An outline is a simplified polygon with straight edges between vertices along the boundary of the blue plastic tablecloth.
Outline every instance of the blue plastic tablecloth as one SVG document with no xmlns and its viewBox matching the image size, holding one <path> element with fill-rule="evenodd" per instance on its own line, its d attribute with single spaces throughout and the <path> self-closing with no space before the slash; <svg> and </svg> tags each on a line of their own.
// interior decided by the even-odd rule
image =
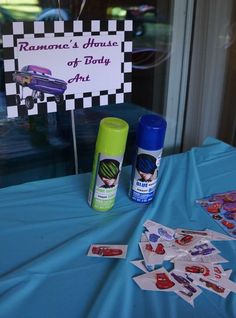
<svg viewBox="0 0 236 318">
<path fill-rule="evenodd" d="M 174 293 L 142 291 L 131 278 L 142 273 L 129 262 L 141 257 L 138 244 L 145 220 L 150 219 L 174 228 L 181 227 L 201 230 L 208 228 L 220 232 L 224 231 L 195 203 L 196 199 L 215 193 L 236 189 L 236 148 L 209 137 L 203 145 L 188 152 L 163 158 L 159 175 L 159 186 L 154 201 L 147 206 L 133 202 L 127 196 L 130 174 L 130 167 L 123 167 L 115 207 L 109 212 L 98 213 L 88 206 L 87 201 L 90 174 L 65 177 L 28 183 L 0 190 L 0 318 L 78 318 L 91 317 L 106 318 L 169 317 L 173 318 L 198 317 L 217 318 L 236 317 L 236 294 L 231 293 L 226 299 L 206 290 L 196 299 L 194 308 Z M 112 244 L 128 244 L 127 259 L 110 259 L 90 257 L 86 256 L 90 245 L 95 243 Z M 236 281 L 236 241 L 214 242 L 229 262 L 222 265 L 225 269 L 233 268 L 231 279 Z"/>
</svg>

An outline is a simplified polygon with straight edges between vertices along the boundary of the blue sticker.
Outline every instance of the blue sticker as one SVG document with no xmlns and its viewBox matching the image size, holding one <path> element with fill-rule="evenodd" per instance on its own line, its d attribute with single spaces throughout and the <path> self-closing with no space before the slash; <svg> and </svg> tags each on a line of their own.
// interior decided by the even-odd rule
<svg viewBox="0 0 236 318">
<path fill-rule="evenodd" d="M 157 242 L 160 237 L 160 236 L 154 233 L 153 233 L 149 235 L 149 238 L 150 242 Z"/>
<path fill-rule="evenodd" d="M 159 228 L 158 230 L 158 234 L 161 234 L 159 235 L 167 239 L 168 240 L 172 240 L 173 238 L 173 236 L 167 232 L 167 230 L 163 228 Z"/>
</svg>

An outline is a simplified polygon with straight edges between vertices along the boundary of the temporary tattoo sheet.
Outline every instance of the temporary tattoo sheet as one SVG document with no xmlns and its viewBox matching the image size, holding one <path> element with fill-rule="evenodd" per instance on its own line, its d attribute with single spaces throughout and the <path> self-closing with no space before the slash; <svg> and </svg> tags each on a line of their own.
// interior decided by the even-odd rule
<svg viewBox="0 0 236 318">
<path fill-rule="evenodd" d="M 103 245 L 94 244 L 90 246 L 87 256 L 99 257 L 116 258 L 125 258 L 127 253 L 127 245 L 109 245 L 101 244 Z"/>
<path fill-rule="evenodd" d="M 210 291 L 215 293 L 224 298 L 226 298 L 230 292 L 230 290 L 223 286 L 222 285 L 220 281 L 217 282 L 209 278 L 202 277 L 198 277 L 194 279 L 195 284 L 196 284 L 204 288 L 209 290 Z"/>
<path fill-rule="evenodd" d="M 177 256 L 175 259 L 176 261 L 181 262 L 191 262 L 208 263 L 214 264 L 217 263 L 227 263 L 228 261 L 220 255 L 219 254 L 207 255 L 206 256 L 202 255 L 197 256 L 193 257 L 192 258 L 191 254 L 187 253 L 188 254 Z"/>
<path fill-rule="evenodd" d="M 194 284 L 192 279 L 189 277 L 187 273 L 181 272 L 174 270 L 170 272 L 170 276 L 181 285 L 181 289 L 175 292 L 178 294 L 178 295 L 193 306 L 194 304 L 194 299 L 199 296 L 202 291 L 201 289 Z"/>
<path fill-rule="evenodd" d="M 148 220 L 143 224 L 150 233 L 149 236 L 151 241 L 155 241 L 159 239 L 157 238 L 162 238 L 168 241 L 173 240 L 174 238 L 175 231 L 172 229 L 156 222 L 149 220 Z"/>
<path fill-rule="evenodd" d="M 198 276 L 200 275 L 206 277 L 218 278 L 222 276 L 224 271 L 222 267 L 223 266 L 204 263 L 192 262 L 175 262 L 175 269 L 179 271 Z"/>
<path fill-rule="evenodd" d="M 174 281 L 170 276 L 168 272 L 163 268 L 157 270 L 155 270 L 151 272 L 140 275 L 133 278 L 136 283 L 141 289 L 153 291 L 167 291 L 165 292 L 172 291 L 176 291 L 181 289 L 181 287 L 178 282 L 174 282 Z"/>
<path fill-rule="evenodd" d="M 151 265 L 162 264 L 166 253 L 164 248 L 162 244 L 160 247 L 155 250 L 154 251 L 150 243 L 145 242 L 141 242 L 140 244 L 139 242 L 140 249 L 142 253 L 146 265 Z"/>
<path fill-rule="evenodd" d="M 176 235 L 175 244 L 178 248 L 184 250 L 188 250 L 192 248 L 196 245 L 201 241 L 201 237 L 188 234 L 184 234 L 182 235 Z"/>
<path fill-rule="evenodd" d="M 208 197 L 196 200 L 196 203 L 200 205 L 208 214 L 211 218 L 221 226 L 227 234 L 236 239 L 236 190 L 232 191 L 209 195 Z"/>
<path fill-rule="evenodd" d="M 212 255 L 220 253 L 220 252 L 212 243 L 205 241 L 205 242 L 203 241 L 193 246 L 189 251 L 189 252 L 194 259 L 194 257 L 203 256 Z"/>
</svg>

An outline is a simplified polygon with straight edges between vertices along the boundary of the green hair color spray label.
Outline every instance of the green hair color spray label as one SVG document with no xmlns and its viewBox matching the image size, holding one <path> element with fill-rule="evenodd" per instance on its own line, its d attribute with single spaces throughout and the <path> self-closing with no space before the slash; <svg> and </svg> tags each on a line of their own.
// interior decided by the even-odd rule
<svg viewBox="0 0 236 318">
<path fill-rule="evenodd" d="M 96 210 L 101 211 L 106 211 L 111 209 L 114 206 L 123 159 L 126 143 L 128 131 L 128 124 L 124 121 L 117 118 L 109 117 L 103 119 L 100 123 L 95 152 L 93 165 L 91 182 L 90 184 L 88 201 L 90 206 Z"/>
<path fill-rule="evenodd" d="M 89 203 L 94 209 L 102 211 L 106 211 L 111 209 L 115 203 L 115 199 L 118 186 L 120 172 L 121 170 L 123 157 L 107 157 L 102 154 L 98 154 L 97 158 L 96 158 L 94 163 L 95 167 L 94 167 L 97 172 L 96 177 L 89 192 Z"/>
</svg>

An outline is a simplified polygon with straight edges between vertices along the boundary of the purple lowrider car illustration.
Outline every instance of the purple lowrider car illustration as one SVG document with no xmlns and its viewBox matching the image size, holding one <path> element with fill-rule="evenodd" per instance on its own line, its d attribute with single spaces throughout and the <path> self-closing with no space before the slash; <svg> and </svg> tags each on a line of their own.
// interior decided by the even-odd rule
<svg viewBox="0 0 236 318">
<path fill-rule="evenodd" d="M 67 83 L 63 80 L 55 78 L 51 76 L 52 74 L 50 70 L 46 68 L 34 65 L 25 65 L 20 71 L 16 71 L 13 75 L 13 80 L 22 87 L 22 92 L 21 96 L 16 95 L 16 102 L 19 106 L 24 98 L 23 97 L 23 88 L 26 87 L 30 88 L 32 91 L 32 95 L 25 97 L 25 104 L 28 109 L 32 109 L 34 107 L 34 103 L 35 99 L 39 98 L 40 102 L 44 100 L 44 94 L 50 94 L 55 96 L 55 100 L 57 104 L 61 104 L 63 101 L 63 95 L 67 87 Z"/>
</svg>

